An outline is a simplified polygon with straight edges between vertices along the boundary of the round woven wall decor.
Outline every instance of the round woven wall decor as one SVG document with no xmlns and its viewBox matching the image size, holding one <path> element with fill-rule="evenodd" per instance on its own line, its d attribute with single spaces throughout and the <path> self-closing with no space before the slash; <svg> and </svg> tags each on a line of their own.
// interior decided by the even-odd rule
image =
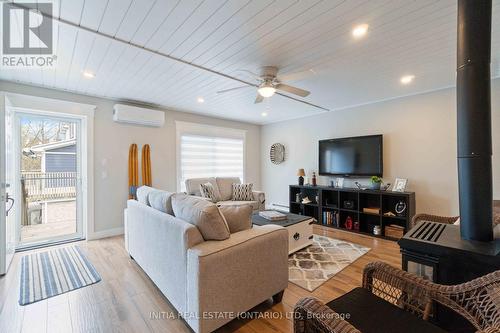
<svg viewBox="0 0 500 333">
<path fill-rule="evenodd" d="M 279 164 L 283 162 L 285 159 L 285 149 L 284 145 L 279 143 L 274 143 L 276 144 L 271 145 L 270 152 L 270 158 L 271 162 L 275 164 Z"/>
</svg>

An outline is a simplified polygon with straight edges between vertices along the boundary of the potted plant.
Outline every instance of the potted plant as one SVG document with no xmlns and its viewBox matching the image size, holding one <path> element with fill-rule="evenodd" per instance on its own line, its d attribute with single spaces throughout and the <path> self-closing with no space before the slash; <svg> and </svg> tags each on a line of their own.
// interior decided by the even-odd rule
<svg viewBox="0 0 500 333">
<path fill-rule="evenodd" d="M 381 185 L 382 181 L 382 178 L 377 176 L 372 176 L 370 180 L 371 184 L 371 189 L 376 190 L 380 190 Z"/>
</svg>

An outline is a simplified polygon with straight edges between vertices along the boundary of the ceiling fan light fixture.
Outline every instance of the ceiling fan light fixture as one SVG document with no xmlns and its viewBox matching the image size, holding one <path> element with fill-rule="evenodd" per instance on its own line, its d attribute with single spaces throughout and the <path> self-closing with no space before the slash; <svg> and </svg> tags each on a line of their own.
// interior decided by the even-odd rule
<svg viewBox="0 0 500 333">
<path fill-rule="evenodd" d="M 272 96 L 275 94 L 276 90 L 272 85 L 268 84 L 265 84 L 258 88 L 258 93 L 263 97 L 267 98 Z"/>
</svg>

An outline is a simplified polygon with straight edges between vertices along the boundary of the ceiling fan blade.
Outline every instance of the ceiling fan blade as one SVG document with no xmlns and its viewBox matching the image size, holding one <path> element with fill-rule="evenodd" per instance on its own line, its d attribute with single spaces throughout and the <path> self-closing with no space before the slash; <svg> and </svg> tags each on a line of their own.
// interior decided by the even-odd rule
<svg viewBox="0 0 500 333">
<path fill-rule="evenodd" d="M 263 102 L 264 98 L 265 97 L 262 97 L 258 92 L 255 100 L 254 103 L 255 104 Z"/>
<path fill-rule="evenodd" d="M 306 70 L 287 74 L 282 75 L 278 75 L 278 80 L 284 82 L 289 82 L 298 81 L 302 80 L 306 78 L 318 74 L 312 69 L 308 69 L 310 70 Z"/>
<path fill-rule="evenodd" d="M 247 86 L 243 86 L 232 88 L 227 89 L 223 90 L 217 91 L 217 93 L 224 93 L 236 90 L 246 88 L 251 87 L 253 86 L 245 85 Z"/>
<path fill-rule="evenodd" d="M 262 79 L 261 76 L 248 70 L 244 69 L 236 69 L 235 72 L 242 72 L 247 74 L 253 78 L 259 81 L 263 80 Z"/>
<path fill-rule="evenodd" d="M 280 83 L 275 86 L 276 89 L 291 93 L 299 96 L 304 97 L 308 96 L 310 93 L 311 92 L 302 89 L 285 84 L 281 83 Z"/>
<path fill-rule="evenodd" d="M 326 111 L 330 111 L 331 110 L 318 105 L 305 101 L 299 99 L 294 97 L 277 92 L 276 93 L 276 94 L 293 100 L 319 109 Z"/>
</svg>

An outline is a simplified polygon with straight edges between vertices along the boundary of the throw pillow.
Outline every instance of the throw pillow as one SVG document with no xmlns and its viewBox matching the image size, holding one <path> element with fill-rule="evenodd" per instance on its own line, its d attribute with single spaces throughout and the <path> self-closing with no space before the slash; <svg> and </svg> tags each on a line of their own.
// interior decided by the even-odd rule
<svg viewBox="0 0 500 333">
<path fill-rule="evenodd" d="M 227 223 L 218 208 L 215 204 L 201 198 L 179 193 L 172 195 L 172 207 L 176 217 L 196 226 L 199 230 L 204 240 L 224 240 L 230 237 L 230 233 Z"/>
<path fill-rule="evenodd" d="M 214 202 L 214 203 L 218 201 L 218 198 L 216 197 L 214 188 L 212 184 L 208 182 L 207 183 L 201 184 L 199 185 L 200 191 L 202 197 L 207 198 L 212 202 Z"/>
<path fill-rule="evenodd" d="M 151 207 L 160 211 L 168 214 L 173 215 L 172 203 L 171 202 L 171 197 L 173 193 L 165 191 L 159 190 L 154 190 L 149 193 L 148 197 L 149 203 Z"/>
<path fill-rule="evenodd" d="M 243 205 L 223 205 L 218 207 L 220 211 L 224 217 L 228 225 L 231 234 L 237 232 L 245 230 L 252 228 L 252 221 L 251 217 L 252 215 L 253 209 L 252 205 L 245 204 Z"/>
<path fill-rule="evenodd" d="M 232 200 L 235 201 L 253 201 L 253 184 L 249 183 L 245 184 L 241 184 L 233 183 L 232 186 Z"/>
</svg>

